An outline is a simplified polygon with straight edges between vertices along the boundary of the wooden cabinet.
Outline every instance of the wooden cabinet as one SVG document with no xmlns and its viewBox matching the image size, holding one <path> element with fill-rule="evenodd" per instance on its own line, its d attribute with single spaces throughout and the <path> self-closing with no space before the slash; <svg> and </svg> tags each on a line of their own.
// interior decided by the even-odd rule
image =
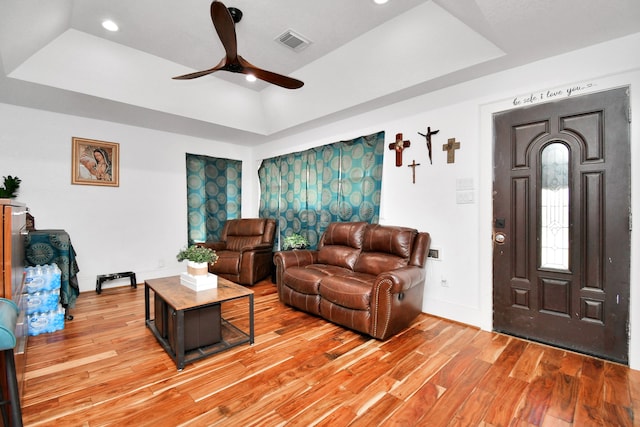
<svg viewBox="0 0 640 427">
<path fill-rule="evenodd" d="M 0 199 L 0 205 L 2 209 L 2 225 L 0 239 L 0 258 L 2 262 L 2 273 L 0 279 L 0 297 L 13 300 L 18 306 L 20 310 L 15 332 L 17 341 L 14 351 L 18 386 L 21 394 L 23 389 L 23 379 L 26 360 L 26 355 L 28 332 L 28 326 L 26 318 L 26 296 L 23 291 L 24 285 L 24 244 L 26 233 L 26 206 L 8 199 Z M 6 384 L 6 379 L 2 377 L 0 382 L 4 388 Z M 0 372 L 5 373 L 4 368 Z M 5 396 L 7 396 L 5 388 Z"/>
</svg>

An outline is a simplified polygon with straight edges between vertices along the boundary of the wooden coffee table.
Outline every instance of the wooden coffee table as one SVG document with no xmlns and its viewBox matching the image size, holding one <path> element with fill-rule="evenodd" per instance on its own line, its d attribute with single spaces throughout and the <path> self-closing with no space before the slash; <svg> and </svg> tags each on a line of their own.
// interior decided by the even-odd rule
<svg viewBox="0 0 640 427">
<path fill-rule="evenodd" d="M 158 341 L 175 362 L 178 370 L 182 370 L 186 364 L 242 344 L 248 343 L 252 345 L 254 341 L 254 291 L 222 278 L 218 276 L 218 288 L 206 290 L 196 292 L 185 286 L 181 285 L 179 276 L 162 278 L 145 280 L 145 323 L 155 336 Z M 220 315 L 221 340 L 185 352 L 185 313 L 199 315 L 198 311 L 204 312 L 213 306 L 244 298 L 248 300 L 249 331 L 242 330 Z M 154 291 L 154 297 L 163 300 L 166 305 L 172 309 L 173 315 L 169 320 L 173 322 L 174 335 L 172 343 L 167 336 L 166 331 L 156 325 L 156 320 L 163 316 L 169 316 L 165 313 L 154 313 L 154 318 L 150 318 L 150 291 Z"/>
</svg>

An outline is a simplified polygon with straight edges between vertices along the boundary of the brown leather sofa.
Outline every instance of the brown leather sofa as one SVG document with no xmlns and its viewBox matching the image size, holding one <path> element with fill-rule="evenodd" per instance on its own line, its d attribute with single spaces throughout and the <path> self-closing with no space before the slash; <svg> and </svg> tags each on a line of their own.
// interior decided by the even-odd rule
<svg viewBox="0 0 640 427">
<path fill-rule="evenodd" d="M 317 250 L 301 250 L 277 252 L 274 256 L 278 291 L 280 300 L 289 305 L 379 339 L 384 340 L 406 328 L 422 310 L 423 293 L 426 273 L 424 268 L 430 244 L 430 235 L 411 228 L 370 224 L 363 222 L 331 223 L 321 238 Z"/>
<path fill-rule="evenodd" d="M 240 219 L 227 220 L 222 231 L 220 241 L 216 242 L 208 242 L 199 244 L 215 250 L 219 258 L 215 264 L 209 266 L 209 272 L 242 285 L 252 285 L 271 274 L 273 266 L 273 248 L 276 224 L 274 219 L 256 218 Z"/>
</svg>

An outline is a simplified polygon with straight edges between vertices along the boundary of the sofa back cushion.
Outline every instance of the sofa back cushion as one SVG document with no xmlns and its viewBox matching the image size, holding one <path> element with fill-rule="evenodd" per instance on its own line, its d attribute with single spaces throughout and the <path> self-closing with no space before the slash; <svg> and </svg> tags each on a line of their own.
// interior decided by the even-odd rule
<svg viewBox="0 0 640 427">
<path fill-rule="evenodd" d="M 411 228 L 392 226 L 385 226 L 376 224 L 372 224 L 366 228 L 361 252 L 354 267 L 354 271 L 364 273 L 375 275 L 407 266 L 409 263 L 414 240 L 417 234 L 417 230 Z"/>
<path fill-rule="evenodd" d="M 361 251 L 365 229 L 369 225 L 365 222 L 335 222 L 329 224 L 322 237 L 318 246 L 318 263 L 339 266 L 353 270 L 355 264 Z"/>
<path fill-rule="evenodd" d="M 262 243 L 273 243 L 275 227 L 275 221 L 271 219 L 257 218 L 251 218 L 247 219 L 239 219 L 227 220 L 223 229 L 221 240 L 226 241 L 226 250 L 239 251 L 243 248 L 256 246 Z"/>
</svg>

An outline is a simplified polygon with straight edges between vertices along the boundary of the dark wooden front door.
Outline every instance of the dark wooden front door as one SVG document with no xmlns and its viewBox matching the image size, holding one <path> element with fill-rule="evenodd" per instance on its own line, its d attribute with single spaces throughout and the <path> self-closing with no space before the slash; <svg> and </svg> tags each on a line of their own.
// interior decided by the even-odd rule
<svg viewBox="0 0 640 427">
<path fill-rule="evenodd" d="M 506 333 L 626 363 L 628 359 L 628 343 L 630 243 L 630 157 L 628 88 L 622 88 L 494 114 L 495 153 L 494 164 L 494 329 Z"/>
</svg>

